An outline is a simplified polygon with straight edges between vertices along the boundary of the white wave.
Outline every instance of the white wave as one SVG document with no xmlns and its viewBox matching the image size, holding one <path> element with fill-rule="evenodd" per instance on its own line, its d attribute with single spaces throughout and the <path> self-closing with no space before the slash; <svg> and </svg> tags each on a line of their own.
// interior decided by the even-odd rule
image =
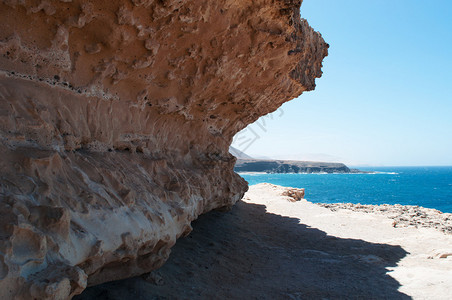
<svg viewBox="0 0 452 300">
<path fill-rule="evenodd" d="M 242 175 L 262 175 L 267 174 L 269 173 L 263 172 L 237 172 L 237 174 Z"/>
<path fill-rule="evenodd" d="M 399 173 L 395 172 L 386 172 L 374 171 L 376 172 L 368 173 L 369 174 L 378 174 L 393 175 L 399 175 Z"/>
<path fill-rule="evenodd" d="M 376 175 L 380 174 L 381 175 L 398 175 L 400 174 L 396 172 L 392 172 L 368 171 L 370 172 L 356 173 L 349 173 L 335 172 L 331 173 L 323 172 L 308 173 L 304 172 L 295 173 L 293 172 L 281 173 L 277 173 L 257 172 L 237 172 L 237 174 L 242 175 L 281 175 L 286 174 L 313 175 L 327 175 L 331 174 L 338 175 Z"/>
</svg>

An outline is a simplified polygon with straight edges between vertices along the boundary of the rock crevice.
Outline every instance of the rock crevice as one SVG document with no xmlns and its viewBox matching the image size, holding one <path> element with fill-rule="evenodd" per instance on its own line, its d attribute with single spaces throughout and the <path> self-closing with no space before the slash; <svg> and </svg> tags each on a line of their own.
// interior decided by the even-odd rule
<svg viewBox="0 0 452 300">
<path fill-rule="evenodd" d="M 300 16 L 301 1 L 166 1 L 52 1 L 6 0 L 0 2 L 0 166 L 0 299 L 16 298 L 63 299 L 80 293 L 86 286 L 145 273 L 157 268 L 165 262 L 177 238 L 191 231 L 190 222 L 211 209 L 230 207 L 243 196 L 247 185 L 233 170 L 235 158 L 227 152 L 233 135 L 261 116 L 276 110 L 281 104 L 315 87 L 314 78 L 321 76 L 322 59 L 327 55 L 328 44 Z"/>
</svg>

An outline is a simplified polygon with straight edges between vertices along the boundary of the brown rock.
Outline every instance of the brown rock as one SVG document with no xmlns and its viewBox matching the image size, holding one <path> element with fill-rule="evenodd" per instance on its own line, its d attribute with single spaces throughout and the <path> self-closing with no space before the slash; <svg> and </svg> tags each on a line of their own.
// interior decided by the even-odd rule
<svg viewBox="0 0 452 300">
<path fill-rule="evenodd" d="M 190 223 L 201 214 L 213 209 L 232 206 L 247 189 L 245 181 L 233 172 L 235 158 L 227 152 L 234 134 L 261 116 L 275 110 L 283 103 L 315 87 L 314 78 L 321 76 L 322 58 L 327 55 L 328 44 L 299 17 L 301 1 L 145 1 L 18 1 L 0 1 L 0 214 L 0 299 L 64 299 L 80 293 L 86 286 L 146 273 L 164 264 L 177 238 L 190 232 Z"/>
<path fill-rule="evenodd" d="M 299 201 L 304 198 L 305 194 L 305 189 L 303 188 L 292 188 L 294 189 L 289 189 L 284 192 L 283 195 L 289 197 L 293 203 L 294 202 Z"/>
</svg>

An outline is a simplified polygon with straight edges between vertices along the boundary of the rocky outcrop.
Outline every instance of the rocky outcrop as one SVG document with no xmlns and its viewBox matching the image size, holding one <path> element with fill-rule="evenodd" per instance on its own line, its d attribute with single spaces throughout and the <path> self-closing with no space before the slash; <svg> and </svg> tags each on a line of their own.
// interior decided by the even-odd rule
<svg viewBox="0 0 452 300">
<path fill-rule="evenodd" d="M 438 210 L 419 206 L 394 204 L 396 205 L 385 204 L 377 205 L 368 205 L 348 203 L 315 203 L 318 205 L 329 209 L 334 212 L 340 210 L 349 210 L 357 212 L 372 213 L 384 215 L 393 220 L 393 227 L 405 227 L 428 228 L 434 228 L 446 234 L 452 234 L 452 213 L 444 213 Z"/>
<path fill-rule="evenodd" d="M 361 171 L 354 169 L 349 169 L 345 164 L 341 163 L 318 162 L 304 161 L 275 160 L 241 159 L 237 159 L 235 167 L 235 172 L 254 172 L 277 173 L 360 173 Z"/>
<path fill-rule="evenodd" d="M 198 215 L 217 208 L 228 208 L 241 198 L 247 188 L 245 181 L 233 172 L 235 158 L 227 152 L 234 134 L 259 117 L 275 110 L 283 103 L 314 87 L 315 78 L 321 76 L 322 59 L 327 53 L 328 44 L 300 16 L 300 1 L 275 0 L 239 1 L 122 0 L 118 1 L 53 1 L 5 0 L 0 2 L 0 203 L 0 299 L 64 299 L 80 293 L 86 286 L 145 273 L 157 268 L 165 262 L 177 238 L 190 232 L 190 224 Z"/>
</svg>

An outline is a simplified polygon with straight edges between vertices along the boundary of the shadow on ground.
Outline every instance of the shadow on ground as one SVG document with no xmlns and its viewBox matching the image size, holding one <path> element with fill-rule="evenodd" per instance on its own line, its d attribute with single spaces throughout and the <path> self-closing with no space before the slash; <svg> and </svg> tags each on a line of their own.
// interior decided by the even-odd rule
<svg viewBox="0 0 452 300">
<path fill-rule="evenodd" d="M 298 219 L 267 213 L 263 205 L 249 204 L 241 201 L 229 212 L 211 212 L 202 216 L 192 224 L 194 229 L 189 236 L 178 241 L 167 263 L 160 269 L 152 273 L 156 283 L 149 282 L 140 277 L 107 283 L 89 288 L 73 299 L 249 299 L 410 299 L 407 295 L 398 292 L 399 283 L 387 274 L 387 267 L 395 266 L 397 262 L 407 254 L 401 247 L 383 244 L 376 244 L 354 239 L 344 239 L 326 235 L 323 231 L 300 224 Z"/>
</svg>

